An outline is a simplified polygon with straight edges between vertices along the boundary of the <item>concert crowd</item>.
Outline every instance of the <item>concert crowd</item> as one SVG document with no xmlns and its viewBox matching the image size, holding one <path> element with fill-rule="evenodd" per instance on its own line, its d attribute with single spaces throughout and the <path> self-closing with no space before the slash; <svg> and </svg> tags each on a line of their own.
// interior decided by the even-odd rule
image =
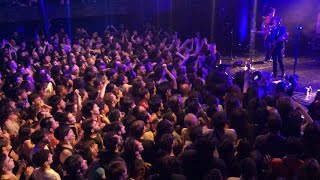
<svg viewBox="0 0 320 180">
<path fill-rule="evenodd" d="M 75 28 L 72 38 L 62 29 L 58 32 L 52 32 L 49 40 L 42 34 L 29 41 L 16 31 L 11 37 L 4 38 L 1 43 L 0 64 L 1 71 L 0 78 L 0 163 L 1 179 L 105 179 L 109 180 L 130 179 L 146 179 L 150 180 L 167 179 L 209 180 L 236 179 L 274 179 L 278 178 L 308 180 L 320 178 L 320 123 L 320 92 L 308 109 L 296 102 L 290 97 L 293 88 L 282 83 L 274 84 L 265 76 L 258 72 L 253 72 L 248 65 L 246 70 L 231 74 L 227 65 L 221 64 L 221 56 L 216 45 L 198 33 L 193 37 L 183 40 L 177 34 L 145 24 L 138 29 L 129 29 L 122 26 L 116 28 L 110 24 L 103 32 L 88 33 L 85 28 Z"/>
</svg>

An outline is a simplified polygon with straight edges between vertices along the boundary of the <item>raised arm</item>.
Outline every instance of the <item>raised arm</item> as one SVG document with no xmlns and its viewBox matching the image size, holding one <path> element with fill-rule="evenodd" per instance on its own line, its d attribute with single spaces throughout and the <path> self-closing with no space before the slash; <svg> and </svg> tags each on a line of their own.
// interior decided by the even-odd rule
<svg viewBox="0 0 320 180">
<path fill-rule="evenodd" d="M 168 48 L 166 47 L 165 46 L 165 50 L 169 50 L 168 51 L 172 49 L 173 49 L 173 48 L 175 44 L 173 41 L 173 44 L 172 42 Z"/>
<path fill-rule="evenodd" d="M 190 56 L 194 56 L 198 55 L 201 49 L 200 45 L 200 41 L 197 37 L 195 38 L 194 39 L 196 47 L 196 48 L 195 52 Z"/>
<path fill-rule="evenodd" d="M 105 95 L 105 91 L 107 86 L 109 83 L 108 79 L 106 78 L 108 77 L 104 77 L 102 81 L 103 81 L 103 85 L 99 93 L 99 96 L 98 97 L 103 99 Z"/>
<path fill-rule="evenodd" d="M 301 105 L 302 104 L 300 104 L 296 102 L 296 110 L 298 110 L 304 117 L 305 122 L 301 125 L 301 130 L 303 133 L 308 124 L 314 123 L 313 122 L 313 120 L 308 113 Z"/>
<path fill-rule="evenodd" d="M 188 39 L 179 47 L 178 48 L 178 52 L 180 52 L 187 47 L 188 44 L 192 42 L 190 41 L 192 40 Z"/>
<path fill-rule="evenodd" d="M 81 112 L 82 106 L 82 96 L 81 98 L 80 93 L 78 89 L 77 90 L 76 88 L 75 93 L 77 100 L 77 111 L 76 118 L 77 122 L 78 120 L 80 121 L 82 116 Z"/>
<path fill-rule="evenodd" d="M 6 44 L 10 44 L 9 45 L 11 44 L 5 39 L 2 40 L 2 45 L 1 49 L 5 47 Z"/>
<path fill-rule="evenodd" d="M 134 38 L 135 35 L 132 35 L 131 38 L 131 42 L 135 44 L 137 43 L 135 39 Z"/>
<path fill-rule="evenodd" d="M 217 62 L 215 61 L 220 61 L 220 59 L 217 59 L 217 53 L 216 44 L 212 43 L 211 45 L 210 43 L 208 48 L 211 54 L 211 63 L 209 64 L 213 65 L 216 64 L 216 65 L 220 63 L 221 62 Z"/>
<path fill-rule="evenodd" d="M 188 58 L 187 57 L 183 55 L 179 52 L 176 52 L 175 54 L 180 57 L 184 60 Z"/>
<path fill-rule="evenodd" d="M 15 49 L 13 49 L 15 48 L 11 46 L 9 49 L 9 55 L 10 59 L 14 59 L 16 62 L 17 58 L 16 60 L 17 57 L 17 54 Z M 15 54 L 15 58 L 12 57 L 12 53 L 14 53 Z"/>
<path fill-rule="evenodd" d="M 206 45 L 207 45 L 207 38 L 203 38 L 201 41 L 200 48 L 198 49 L 199 51 L 200 52 L 203 46 Z"/>
<path fill-rule="evenodd" d="M 87 31 L 83 28 L 82 27 L 81 31 L 84 35 L 85 34 L 86 37 L 89 37 L 89 35 Z"/>
<path fill-rule="evenodd" d="M 190 56 L 190 55 L 187 57 L 183 56 L 181 57 L 185 57 L 183 59 L 179 64 L 181 66 L 185 66 L 188 61 L 188 60 Z"/>
<path fill-rule="evenodd" d="M 189 52 L 193 51 L 194 45 L 194 39 L 193 38 L 189 39 L 191 40 L 191 46 L 192 47 L 188 48 Z"/>
<path fill-rule="evenodd" d="M 116 32 L 118 32 L 118 31 L 113 25 L 109 26 Z"/>
<path fill-rule="evenodd" d="M 177 89 L 177 84 L 175 76 L 167 69 L 167 65 L 165 64 L 163 64 L 163 67 L 165 71 L 172 81 L 172 87 L 173 89 Z"/>
<path fill-rule="evenodd" d="M 107 25 L 107 26 L 104 31 L 105 33 L 109 30 L 110 26 L 111 25 Z"/>
<path fill-rule="evenodd" d="M 48 47 L 49 43 L 46 41 L 44 41 L 44 43 L 43 52 L 42 52 L 44 55 Z"/>
</svg>

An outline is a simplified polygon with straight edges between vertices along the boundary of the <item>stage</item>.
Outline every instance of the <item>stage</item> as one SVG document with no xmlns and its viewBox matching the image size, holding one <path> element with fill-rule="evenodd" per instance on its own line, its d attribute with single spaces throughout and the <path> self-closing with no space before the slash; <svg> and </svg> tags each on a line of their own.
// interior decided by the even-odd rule
<svg viewBox="0 0 320 180">
<path fill-rule="evenodd" d="M 319 74 L 320 66 L 320 56 L 318 57 L 299 57 L 296 69 L 296 75 L 298 75 L 298 86 L 295 90 L 293 97 L 295 100 L 306 106 L 310 104 L 313 100 L 316 93 L 317 89 L 320 89 L 320 72 Z M 260 61 L 265 58 L 262 54 L 253 58 L 252 66 L 254 70 L 258 70 L 262 72 L 272 73 L 272 62 L 268 62 L 264 64 Z M 285 70 L 286 75 L 292 75 L 294 66 L 294 57 L 284 57 L 284 64 L 286 71 Z M 229 61 L 227 57 L 221 62 L 223 63 L 232 65 L 235 61 L 250 62 L 250 57 L 233 57 L 233 61 Z M 313 91 L 311 97 L 306 97 L 305 93 L 306 91 L 305 87 L 311 86 Z M 234 73 L 240 70 L 244 67 L 232 67 L 230 72 Z M 282 78 L 278 78 L 275 80 L 279 80 Z M 280 71 L 279 68 L 278 66 L 278 71 Z"/>
</svg>

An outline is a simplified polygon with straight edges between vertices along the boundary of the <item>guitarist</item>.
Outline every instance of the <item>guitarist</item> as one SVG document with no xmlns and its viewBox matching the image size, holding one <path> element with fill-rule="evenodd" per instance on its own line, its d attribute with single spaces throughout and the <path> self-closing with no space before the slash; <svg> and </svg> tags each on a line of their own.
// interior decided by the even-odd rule
<svg viewBox="0 0 320 180">
<path fill-rule="evenodd" d="M 281 77 L 284 77 L 285 69 L 284 70 L 283 59 L 284 51 L 285 47 L 285 43 L 288 38 L 288 33 L 285 26 L 281 25 L 282 19 L 278 16 L 273 19 L 273 27 L 269 36 L 271 47 L 271 52 L 273 63 L 273 77 L 276 78 L 277 76 L 277 64 L 278 62 L 280 67 L 281 73 L 282 71 Z"/>
<path fill-rule="evenodd" d="M 270 32 L 273 24 L 272 23 L 273 19 L 275 16 L 276 11 L 275 8 L 270 7 L 268 11 L 268 14 L 264 19 L 262 23 L 261 28 L 262 29 L 261 33 L 264 37 L 264 44 L 266 52 L 265 60 L 263 61 L 267 62 L 271 60 L 271 46 L 269 38 Z"/>
</svg>

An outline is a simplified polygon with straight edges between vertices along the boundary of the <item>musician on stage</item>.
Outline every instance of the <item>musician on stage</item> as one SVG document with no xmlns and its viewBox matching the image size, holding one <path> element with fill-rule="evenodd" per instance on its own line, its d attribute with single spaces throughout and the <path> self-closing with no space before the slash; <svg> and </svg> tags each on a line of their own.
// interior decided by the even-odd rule
<svg viewBox="0 0 320 180">
<path fill-rule="evenodd" d="M 261 25 L 262 32 L 261 30 L 263 37 L 264 35 L 264 44 L 266 53 L 265 60 L 263 61 L 267 62 L 271 60 L 271 47 L 270 40 L 268 38 L 270 34 L 273 19 L 275 16 L 276 11 L 275 8 L 270 7 L 268 11 L 268 14 L 265 18 L 264 16 L 264 21 L 262 23 L 262 27 Z"/>
<path fill-rule="evenodd" d="M 288 32 L 286 31 L 286 27 L 281 24 L 282 21 L 280 17 L 276 16 L 278 17 L 273 18 L 273 27 L 271 30 L 271 32 L 268 38 L 269 38 L 271 46 L 271 52 L 273 63 L 273 77 L 276 78 L 277 76 L 277 65 L 279 62 L 279 66 L 281 71 L 281 77 L 284 77 L 285 69 L 284 70 L 283 58 L 285 46 L 285 43 L 288 38 Z"/>
</svg>

